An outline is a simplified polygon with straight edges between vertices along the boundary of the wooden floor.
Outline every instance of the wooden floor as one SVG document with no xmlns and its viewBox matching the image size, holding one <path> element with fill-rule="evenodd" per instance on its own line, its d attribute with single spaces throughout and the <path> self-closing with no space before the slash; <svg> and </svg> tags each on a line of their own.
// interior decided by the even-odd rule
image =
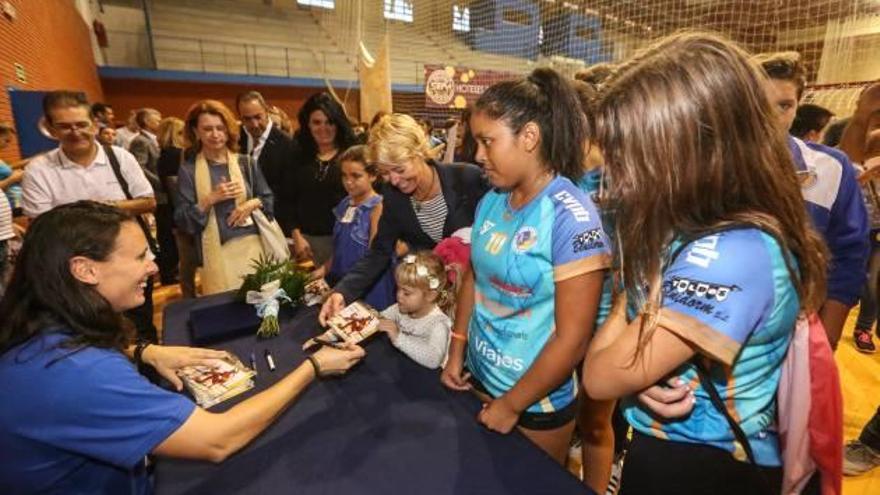
<svg viewBox="0 0 880 495">
<path fill-rule="evenodd" d="M 852 332 L 856 314 L 853 310 L 836 353 L 844 396 L 844 433 L 847 441 L 858 436 L 861 429 L 880 405 L 880 354 L 868 355 L 858 353 L 853 345 Z M 880 468 L 862 476 L 844 478 L 844 495 L 880 495 Z M 156 288 L 154 294 L 155 313 L 154 318 L 157 326 L 161 332 L 162 318 L 162 310 L 166 304 L 180 299 L 180 291 L 177 285 Z M 880 347 L 880 339 L 876 341 Z"/>
<path fill-rule="evenodd" d="M 853 345 L 852 332 L 855 321 L 855 310 L 850 316 L 844 335 L 839 344 L 836 354 L 844 397 L 844 433 L 846 442 L 858 436 L 863 426 L 871 417 L 880 405 L 880 354 L 867 355 L 859 353 Z M 880 467 L 862 476 L 844 478 L 844 495 L 880 495 Z M 880 340 L 875 339 L 875 344 L 880 345 Z"/>
</svg>

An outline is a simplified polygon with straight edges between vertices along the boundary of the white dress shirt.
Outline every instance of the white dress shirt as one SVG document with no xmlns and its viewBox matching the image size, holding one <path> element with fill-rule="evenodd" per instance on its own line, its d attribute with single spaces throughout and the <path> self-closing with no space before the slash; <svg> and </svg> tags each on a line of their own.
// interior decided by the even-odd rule
<svg viewBox="0 0 880 495">
<path fill-rule="evenodd" d="M 0 242 L 13 238 L 15 234 L 13 227 L 13 219 L 12 210 L 8 201 L 2 189 L 0 189 Z M 3 262 L 0 262 L 0 266 L 2 266 Z"/>
<path fill-rule="evenodd" d="M 126 200 L 126 196 L 113 171 L 108 157 L 102 147 L 98 147 L 97 153 L 93 161 L 87 166 L 80 165 L 70 160 L 59 148 L 32 159 L 26 168 L 22 184 L 22 207 L 25 215 L 33 218 L 57 206 L 83 200 L 106 201 L 119 201 Z M 127 181 L 132 198 L 148 198 L 154 196 L 153 190 L 143 171 L 131 153 L 113 145 L 112 149 L 120 164 L 121 175 Z"/>
<path fill-rule="evenodd" d="M 271 131 L 273 124 L 274 123 L 270 120 L 264 132 L 256 140 L 248 131 L 248 152 L 253 158 L 255 162 L 259 160 L 259 157 Z"/>
<path fill-rule="evenodd" d="M 145 135 L 152 143 L 158 147 L 159 145 L 158 140 L 156 135 L 149 131 L 144 129 L 145 130 L 141 130 L 141 134 Z"/>
<path fill-rule="evenodd" d="M 138 135 L 140 131 L 132 131 L 124 126 L 117 129 L 117 135 L 115 140 L 114 145 L 121 147 L 127 150 L 130 145 L 132 140 Z"/>
</svg>

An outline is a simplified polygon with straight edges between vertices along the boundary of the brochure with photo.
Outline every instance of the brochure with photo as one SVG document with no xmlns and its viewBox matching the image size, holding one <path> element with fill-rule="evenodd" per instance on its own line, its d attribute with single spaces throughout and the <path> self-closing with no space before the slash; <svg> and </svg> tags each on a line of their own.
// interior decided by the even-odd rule
<svg viewBox="0 0 880 495">
<path fill-rule="evenodd" d="M 190 393 L 198 405 L 206 409 L 240 394 L 254 387 L 253 377 L 255 372 L 245 366 L 236 358 L 233 362 L 219 361 L 216 366 L 193 366 L 180 369 L 179 374 L 186 388 Z"/>
</svg>

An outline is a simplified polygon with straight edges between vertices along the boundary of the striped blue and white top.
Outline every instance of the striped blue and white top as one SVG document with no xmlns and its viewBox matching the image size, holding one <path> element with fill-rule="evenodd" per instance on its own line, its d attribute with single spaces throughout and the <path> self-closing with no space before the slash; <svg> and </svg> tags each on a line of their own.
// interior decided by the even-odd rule
<svg viewBox="0 0 880 495">
<path fill-rule="evenodd" d="M 424 202 L 418 201 L 411 197 L 410 199 L 418 221 L 422 229 L 433 241 L 438 242 L 443 239 L 443 231 L 448 211 L 446 202 L 442 193 Z"/>
</svg>

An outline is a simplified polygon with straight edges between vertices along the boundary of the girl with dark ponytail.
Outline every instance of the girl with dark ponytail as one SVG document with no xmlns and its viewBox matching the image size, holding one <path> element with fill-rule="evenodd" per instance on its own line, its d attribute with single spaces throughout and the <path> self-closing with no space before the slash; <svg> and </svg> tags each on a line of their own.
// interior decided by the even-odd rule
<svg viewBox="0 0 880 495">
<path fill-rule="evenodd" d="M 589 128 L 571 84 L 551 69 L 537 69 L 527 78 L 499 83 L 489 88 L 475 104 L 469 125 L 478 145 L 476 157 L 495 189 L 486 194 L 478 206 L 472 235 L 471 268 L 462 279 L 448 363 L 441 378 L 445 385 L 458 391 L 474 388 L 486 403 L 477 419 L 488 428 L 505 434 L 516 427 L 561 464 L 566 458 L 577 406 L 577 385 L 572 372 L 585 353 L 596 316 L 604 271 L 609 265 L 609 245 L 593 202 L 570 181 L 582 174 L 583 147 Z M 465 365 L 472 376 L 469 382 Z"/>
</svg>

